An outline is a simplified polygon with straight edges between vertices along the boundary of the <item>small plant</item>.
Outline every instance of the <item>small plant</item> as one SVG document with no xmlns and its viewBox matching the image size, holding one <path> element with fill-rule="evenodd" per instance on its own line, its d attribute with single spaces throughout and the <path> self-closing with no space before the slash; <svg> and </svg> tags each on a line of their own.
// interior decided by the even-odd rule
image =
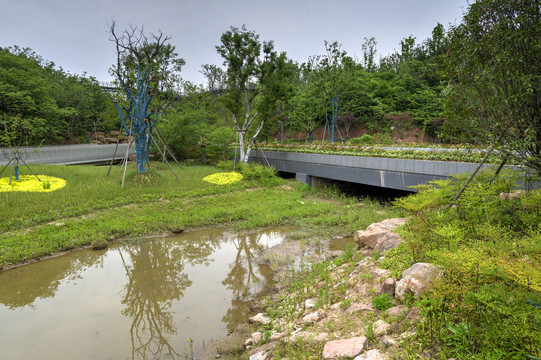
<svg viewBox="0 0 541 360">
<path fill-rule="evenodd" d="M 363 280 L 368 281 L 372 280 L 372 276 L 370 272 L 368 271 L 365 272 L 367 273 L 362 273 L 358 276 Z"/>
<path fill-rule="evenodd" d="M 372 322 L 368 322 L 365 327 L 365 336 L 370 340 L 374 340 L 376 337 Z"/>
<path fill-rule="evenodd" d="M 380 252 L 377 250 L 372 250 L 370 253 L 370 255 L 374 261 L 377 261 L 380 257 Z"/>
<path fill-rule="evenodd" d="M 42 186 L 44 190 L 47 190 L 51 188 L 51 185 L 49 181 L 47 180 L 46 180 L 42 182 Z"/>
<path fill-rule="evenodd" d="M 264 335 L 263 341 L 264 343 L 268 343 L 270 339 L 272 332 L 270 330 L 266 330 L 263 335 Z"/>
<path fill-rule="evenodd" d="M 381 311 L 385 311 L 393 306 L 392 301 L 389 295 L 384 293 L 375 297 L 372 301 L 372 304 L 374 308 Z"/>
<path fill-rule="evenodd" d="M 450 332 L 451 333 L 444 338 L 447 342 L 458 350 L 458 349 L 464 352 L 466 352 L 471 349 L 472 343 L 470 339 L 471 337 L 471 326 L 465 322 L 461 322 L 456 325 L 448 325 L 447 327 Z"/>
<path fill-rule="evenodd" d="M 349 308 L 351 304 L 351 300 L 349 299 L 344 299 L 342 302 L 342 308 L 345 310 Z"/>
</svg>

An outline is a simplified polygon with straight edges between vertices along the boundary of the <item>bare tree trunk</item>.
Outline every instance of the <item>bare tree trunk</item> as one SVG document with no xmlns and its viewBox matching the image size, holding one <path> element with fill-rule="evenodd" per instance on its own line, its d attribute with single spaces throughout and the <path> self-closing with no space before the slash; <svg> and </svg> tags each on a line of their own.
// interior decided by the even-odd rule
<svg viewBox="0 0 541 360">
<path fill-rule="evenodd" d="M 250 140 L 248 146 L 246 150 L 244 162 L 247 163 L 249 159 L 250 153 L 252 149 L 254 142 L 263 127 L 264 123 L 264 119 L 259 126 L 255 133 Z"/>
</svg>

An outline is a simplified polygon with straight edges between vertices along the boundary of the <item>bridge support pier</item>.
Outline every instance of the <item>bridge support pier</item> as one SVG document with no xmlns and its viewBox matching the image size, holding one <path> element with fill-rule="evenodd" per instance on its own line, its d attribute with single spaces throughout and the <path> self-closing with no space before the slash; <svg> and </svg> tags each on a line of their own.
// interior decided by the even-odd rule
<svg viewBox="0 0 541 360">
<path fill-rule="evenodd" d="M 323 186 L 327 184 L 331 181 L 330 179 L 318 177 L 302 173 L 296 173 L 295 177 L 297 181 L 301 182 L 310 186 L 310 187 L 317 188 L 321 186 Z"/>
<path fill-rule="evenodd" d="M 308 185 L 311 186 L 311 176 L 307 174 L 301 173 L 296 173 L 295 178 L 296 180 L 300 182 Z"/>
</svg>

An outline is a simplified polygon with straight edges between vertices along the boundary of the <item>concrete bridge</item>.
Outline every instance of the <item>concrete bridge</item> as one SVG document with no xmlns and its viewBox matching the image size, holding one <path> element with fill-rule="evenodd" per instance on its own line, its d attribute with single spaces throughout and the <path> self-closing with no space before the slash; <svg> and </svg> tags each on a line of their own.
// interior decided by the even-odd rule
<svg viewBox="0 0 541 360">
<path fill-rule="evenodd" d="M 472 173 L 479 164 L 473 163 L 452 162 L 366 157 L 342 155 L 333 155 L 269 151 L 253 151 L 250 160 L 264 165 L 269 164 L 279 171 L 295 174 L 296 179 L 311 186 L 315 187 L 330 180 L 336 180 L 413 192 L 411 186 L 418 185 L 433 180 L 450 178 L 452 174 L 467 173 Z M 483 168 L 490 167 L 493 165 L 484 165 Z"/>
<path fill-rule="evenodd" d="M 109 162 L 113 159 L 116 144 L 99 145 L 95 144 L 79 144 L 75 145 L 41 146 L 37 148 L 31 147 L 20 147 L 21 151 L 29 157 L 24 159 L 28 163 L 73 165 L 78 164 L 105 164 Z M 0 148 L 0 166 L 5 166 L 10 160 L 12 156 L 10 148 Z M 118 148 L 114 157 L 114 161 L 120 161 L 125 155 L 128 148 L 128 144 L 118 144 Z M 129 152 L 129 156 L 135 154 L 135 146 L 132 145 Z"/>
</svg>

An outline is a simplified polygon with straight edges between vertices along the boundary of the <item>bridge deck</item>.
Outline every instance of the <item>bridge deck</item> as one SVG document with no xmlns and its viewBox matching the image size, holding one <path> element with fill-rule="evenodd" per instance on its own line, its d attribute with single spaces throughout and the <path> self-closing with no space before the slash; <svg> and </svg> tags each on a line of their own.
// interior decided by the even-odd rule
<svg viewBox="0 0 541 360">
<path fill-rule="evenodd" d="M 451 162 L 367 157 L 302 153 L 279 152 L 273 151 L 258 151 L 252 153 L 249 160 L 266 165 L 266 160 L 276 169 L 284 172 L 295 173 L 298 180 L 313 186 L 324 179 L 337 180 L 382 187 L 408 191 L 413 192 L 412 186 L 418 185 L 433 180 L 450 178 L 452 174 L 467 173 L 472 173 L 478 165 L 474 163 Z M 483 168 L 493 166 L 484 164 Z"/>
<path fill-rule="evenodd" d="M 80 144 L 76 145 L 42 146 L 38 148 L 30 147 L 21 147 L 22 152 L 30 156 L 25 161 L 30 164 L 32 163 L 47 164 L 62 164 L 66 165 L 81 164 L 95 164 L 109 162 L 113 157 L 116 144 L 97 145 L 95 144 Z M 7 164 L 12 156 L 10 148 L 0 148 L 0 166 Z M 119 144 L 115 157 L 117 161 L 123 158 L 128 148 L 128 144 Z M 135 146 L 131 146 L 129 155 L 135 154 Z"/>
</svg>

